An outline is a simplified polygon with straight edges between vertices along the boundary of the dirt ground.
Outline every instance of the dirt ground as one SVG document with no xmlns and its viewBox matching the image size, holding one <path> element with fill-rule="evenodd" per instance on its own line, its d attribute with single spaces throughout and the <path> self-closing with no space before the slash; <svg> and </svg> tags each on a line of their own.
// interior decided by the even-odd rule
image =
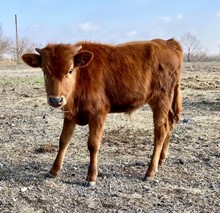
<svg viewBox="0 0 220 213">
<path fill-rule="evenodd" d="M 91 188 L 85 187 L 84 182 L 86 176 L 89 158 L 87 147 L 88 127 L 77 127 L 73 140 L 68 150 L 62 170 L 59 177 L 54 179 L 46 179 L 45 175 L 49 170 L 56 156 L 58 141 L 62 126 L 62 113 L 49 107 L 46 103 L 46 99 L 41 71 L 27 68 L 23 65 L 17 66 L 13 64 L 7 65 L 0 63 L 0 213 L 23 213 L 62 213 L 113 212 L 140 213 L 144 212 L 159 213 L 220 212 L 220 63 L 184 63 L 182 86 L 183 98 L 183 112 L 180 124 L 176 125 L 170 146 L 170 153 L 164 165 L 160 168 L 155 180 L 146 182 L 142 181 L 153 150 L 153 138 L 152 113 L 147 105 L 134 113 L 130 117 L 123 114 L 112 114 L 108 116 L 99 157 L 99 173 L 97 185 Z"/>
</svg>

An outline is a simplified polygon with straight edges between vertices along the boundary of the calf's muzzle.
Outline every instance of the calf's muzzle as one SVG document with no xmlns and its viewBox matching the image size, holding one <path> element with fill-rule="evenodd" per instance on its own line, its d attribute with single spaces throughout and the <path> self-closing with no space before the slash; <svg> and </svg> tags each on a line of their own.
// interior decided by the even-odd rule
<svg viewBox="0 0 220 213">
<path fill-rule="evenodd" d="M 49 96 L 48 98 L 48 102 L 50 106 L 57 108 L 64 106 L 64 98 L 62 97 L 53 96 Z"/>
</svg>

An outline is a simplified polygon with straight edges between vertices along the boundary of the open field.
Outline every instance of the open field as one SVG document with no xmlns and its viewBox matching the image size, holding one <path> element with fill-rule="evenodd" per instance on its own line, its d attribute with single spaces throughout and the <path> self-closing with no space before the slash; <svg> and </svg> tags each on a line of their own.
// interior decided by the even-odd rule
<svg viewBox="0 0 220 213">
<path fill-rule="evenodd" d="M 152 114 L 148 106 L 141 108 L 129 117 L 123 114 L 112 114 L 108 116 L 99 157 L 99 173 L 97 184 L 94 188 L 84 187 L 84 180 L 86 176 L 89 157 L 86 144 L 88 133 L 88 127 L 77 127 L 73 141 L 69 147 L 62 170 L 59 177 L 55 179 L 46 179 L 45 174 L 49 171 L 57 152 L 58 141 L 62 126 L 62 113 L 49 107 L 46 103 L 46 98 L 43 83 L 43 78 L 40 70 L 29 69 L 23 65 L 5 64 L 0 64 L 0 212 L 39 213 L 62 213 L 113 212 L 140 213 L 144 212 L 159 213 L 220 212 L 220 63 L 206 63 L 184 64 L 182 85 L 183 99 L 183 112 L 180 124 L 176 125 L 170 146 L 170 153 L 164 165 L 160 168 L 155 181 L 146 182 L 142 181 L 153 150 L 153 137 Z"/>
</svg>

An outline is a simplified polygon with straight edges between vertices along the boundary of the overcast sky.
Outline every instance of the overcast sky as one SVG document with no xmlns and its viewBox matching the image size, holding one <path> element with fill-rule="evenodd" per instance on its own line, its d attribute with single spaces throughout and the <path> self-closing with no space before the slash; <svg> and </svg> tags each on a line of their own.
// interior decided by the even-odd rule
<svg viewBox="0 0 220 213">
<path fill-rule="evenodd" d="M 200 41 L 203 48 L 209 53 L 218 53 L 220 50 L 220 0 L 0 0 L 0 21 L 5 35 L 10 36 L 15 36 L 15 30 L 14 17 L 17 13 L 18 20 L 19 36 L 28 38 L 32 41 L 38 44 L 44 45 L 49 42 L 56 42 L 73 43 L 77 41 L 84 40 L 113 43 L 119 43 L 134 40 L 148 40 L 154 38 L 162 38 L 166 39 L 173 37 L 180 41 L 182 35 L 189 32 L 197 36 Z"/>
</svg>

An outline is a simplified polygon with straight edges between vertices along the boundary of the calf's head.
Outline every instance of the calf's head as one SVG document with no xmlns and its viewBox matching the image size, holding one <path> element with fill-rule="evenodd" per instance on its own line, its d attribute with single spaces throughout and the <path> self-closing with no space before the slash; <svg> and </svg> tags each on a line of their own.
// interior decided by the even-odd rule
<svg viewBox="0 0 220 213">
<path fill-rule="evenodd" d="M 76 72 L 81 70 L 77 70 L 77 68 L 86 66 L 90 63 L 93 58 L 93 53 L 86 51 L 80 51 L 83 46 L 78 46 L 66 44 L 49 44 L 44 48 L 40 49 L 36 48 L 38 54 L 32 53 L 27 53 L 22 56 L 23 61 L 30 66 L 35 68 L 40 67 L 44 74 L 45 86 L 49 105 L 56 108 L 61 108 L 66 105 L 66 104 L 74 91 L 75 84 L 76 78 Z"/>
</svg>

